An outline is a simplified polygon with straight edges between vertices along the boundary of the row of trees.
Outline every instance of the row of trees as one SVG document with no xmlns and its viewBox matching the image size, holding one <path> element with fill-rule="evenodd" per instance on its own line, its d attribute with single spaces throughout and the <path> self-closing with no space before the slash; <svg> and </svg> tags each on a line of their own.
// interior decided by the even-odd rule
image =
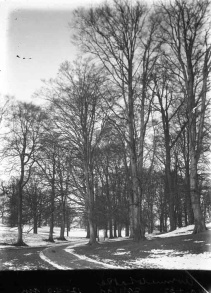
<svg viewBox="0 0 211 293">
<path fill-rule="evenodd" d="M 70 25 L 75 31 L 74 41 L 84 54 L 79 61 L 71 63 L 65 62 L 61 65 L 56 78 L 47 82 L 37 95 L 46 100 L 46 105 L 40 108 L 33 105 L 19 102 L 9 107 L 6 119 L 9 132 L 3 139 L 2 156 L 11 159 L 8 164 L 11 169 L 16 172 L 16 191 L 18 202 L 18 243 L 22 244 L 22 234 L 23 206 L 30 207 L 27 197 L 31 194 L 36 207 L 37 182 L 42 186 L 40 190 L 41 209 L 48 207 L 50 223 L 49 241 L 53 241 L 53 227 L 55 223 L 56 209 L 60 211 L 61 238 L 64 237 L 64 228 L 67 221 L 67 208 L 74 206 L 87 223 L 90 243 L 95 243 L 98 228 L 110 229 L 109 237 L 121 235 L 121 227 L 126 227 L 126 233 L 136 241 L 144 239 L 146 228 L 152 232 L 157 222 L 161 233 L 185 225 L 195 223 L 194 234 L 206 230 L 205 221 L 210 215 L 210 184 L 207 172 L 207 155 L 209 150 L 210 102 L 209 98 L 211 59 L 209 1 L 181 0 L 153 6 L 150 11 L 144 3 L 137 2 L 114 0 L 112 4 L 103 4 L 95 8 L 75 10 L 74 21 Z"/>
</svg>

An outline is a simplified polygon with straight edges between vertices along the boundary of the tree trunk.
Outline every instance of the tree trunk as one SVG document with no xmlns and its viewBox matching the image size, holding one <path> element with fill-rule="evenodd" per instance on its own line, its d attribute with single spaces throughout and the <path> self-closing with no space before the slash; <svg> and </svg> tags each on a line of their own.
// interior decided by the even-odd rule
<svg viewBox="0 0 211 293">
<path fill-rule="evenodd" d="M 61 222 L 60 237 L 59 236 L 60 240 L 66 240 L 64 235 L 65 231 L 65 223 L 66 219 L 65 218 L 66 208 L 65 203 L 65 199 L 61 199 L 63 200 L 62 205 L 62 217 Z"/>
<path fill-rule="evenodd" d="M 188 100 L 189 128 L 189 143 L 190 165 L 190 189 L 191 201 L 194 217 L 194 225 L 195 225 L 193 233 L 195 234 L 206 230 L 205 222 L 203 216 L 200 205 L 200 195 L 198 194 L 197 181 L 197 168 L 198 162 L 197 157 L 199 160 L 200 154 L 201 153 L 197 153 L 196 132 L 196 111 L 193 110 L 195 106 L 195 96 L 193 90 L 193 81 L 194 79 L 191 74 L 192 72 L 192 68 L 190 64 L 189 63 L 188 71 L 191 78 L 188 82 Z"/>
<path fill-rule="evenodd" d="M 172 184 L 171 167 L 171 157 L 169 143 L 169 135 L 170 134 L 166 135 L 168 138 L 165 138 L 166 142 L 166 167 L 165 165 L 166 177 L 167 190 L 168 196 L 167 194 L 169 201 L 169 209 L 170 227 L 170 231 L 172 231 L 176 229 L 175 211 L 174 212 L 175 206 L 175 200 L 172 188 Z"/>
<path fill-rule="evenodd" d="M 110 217 L 109 220 L 109 224 L 108 222 L 109 230 L 109 238 L 111 239 L 115 238 L 113 236 L 113 232 L 112 221 Z"/>
<path fill-rule="evenodd" d="M 104 241 L 107 237 L 108 239 L 108 235 L 107 231 L 108 233 L 107 226 L 104 230 Z"/>
<path fill-rule="evenodd" d="M 194 217 L 192 208 L 191 203 L 191 198 L 190 187 L 190 183 L 189 166 L 189 162 L 187 162 L 186 165 L 185 183 L 186 185 L 186 193 L 185 197 L 186 205 L 188 220 L 188 225 L 190 225 L 194 224 Z"/>
<path fill-rule="evenodd" d="M 23 187 L 22 187 L 24 176 L 24 164 L 22 160 L 21 162 L 21 174 L 20 179 L 18 183 L 18 237 L 16 245 L 19 246 L 26 246 L 26 245 L 23 241 L 22 221 L 22 217 L 23 201 Z"/>
<path fill-rule="evenodd" d="M 99 233 L 99 228 L 100 227 L 96 226 L 96 237 L 99 243 L 100 240 Z"/>
<path fill-rule="evenodd" d="M 50 242 L 54 242 L 53 232 L 54 228 L 54 200 L 55 194 L 54 185 L 54 181 L 52 184 L 51 199 L 51 208 L 50 223 L 49 237 L 48 240 Z"/>
<path fill-rule="evenodd" d="M 18 185 L 18 237 L 16 245 L 19 246 L 23 246 L 24 244 L 23 240 L 22 223 L 22 200 L 23 202 L 22 195 L 22 184 L 21 179 Z"/>
<path fill-rule="evenodd" d="M 200 197 L 198 193 L 197 186 L 197 162 L 192 149 L 191 150 L 190 155 L 191 160 L 190 165 L 190 186 L 191 198 L 192 206 L 194 217 L 194 225 L 195 225 L 194 229 L 193 234 L 198 234 L 196 233 L 202 232 L 206 230 L 205 222 L 203 216 L 200 205 Z"/>
<path fill-rule="evenodd" d="M 40 213 L 38 216 L 38 228 L 41 228 L 42 218 Z"/>
<path fill-rule="evenodd" d="M 129 226 L 130 225 L 126 224 L 125 231 L 125 236 L 128 237 L 129 237 L 130 229 L 129 231 Z"/>
<path fill-rule="evenodd" d="M 38 222 L 38 218 L 37 214 L 34 214 L 33 221 L 33 233 L 36 234 L 37 234 Z"/>
<path fill-rule="evenodd" d="M 118 237 L 122 237 L 121 231 L 122 233 L 122 228 L 121 224 L 118 224 Z"/>
<path fill-rule="evenodd" d="M 132 238 L 134 237 L 134 206 L 132 192 L 131 190 L 129 199 L 130 203 L 130 210 L 129 214 L 130 226 L 129 224 L 130 228 L 130 233 L 129 237 Z"/>
<path fill-rule="evenodd" d="M 117 230 L 117 224 L 115 218 L 113 222 L 114 223 L 113 227 L 114 225 L 114 238 L 117 238 L 117 232 L 116 234 Z"/>
<path fill-rule="evenodd" d="M 95 237 L 96 235 L 94 225 L 92 218 L 92 216 L 90 213 L 88 216 L 89 220 L 89 224 L 90 236 L 89 244 L 92 245 L 96 243 L 96 237 Z"/>
<path fill-rule="evenodd" d="M 90 230 L 89 221 L 87 224 L 86 231 L 87 233 L 86 238 L 88 238 L 89 240 L 90 236 Z"/>
<path fill-rule="evenodd" d="M 104 236 L 106 238 L 108 238 L 108 230 L 106 226 Z"/>
</svg>

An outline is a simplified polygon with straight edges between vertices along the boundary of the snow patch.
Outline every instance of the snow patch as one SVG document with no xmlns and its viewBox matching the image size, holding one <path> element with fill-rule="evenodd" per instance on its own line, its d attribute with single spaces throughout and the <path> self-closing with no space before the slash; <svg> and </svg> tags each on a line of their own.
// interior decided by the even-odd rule
<svg viewBox="0 0 211 293">
<path fill-rule="evenodd" d="M 189 254 L 181 256 L 172 256 L 168 255 L 157 258 L 138 259 L 134 261 L 130 261 L 130 263 L 139 268 L 151 268 L 168 269 L 172 269 L 189 270 L 193 269 L 195 270 L 200 269 L 207 270 L 211 270 L 211 253 L 209 252 L 204 252 L 204 253 L 196 255 L 197 254 Z"/>
<path fill-rule="evenodd" d="M 125 251 L 123 252 L 118 252 L 112 254 L 116 256 L 121 255 L 130 255 L 130 252 Z"/>
<path fill-rule="evenodd" d="M 50 228 L 47 226 L 43 226 L 45 227 L 38 228 L 38 234 L 34 234 L 33 231 L 32 227 L 28 225 L 24 225 L 23 230 L 23 240 L 28 246 L 33 247 L 51 246 L 59 243 L 64 244 L 64 241 L 59 240 L 57 239 L 60 235 L 60 228 L 58 227 L 54 227 L 54 239 L 55 243 L 44 241 L 49 238 L 48 237 Z M 0 226 L 0 249 L 6 248 L 13 247 L 12 245 L 17 241 L 17 231 L 18 231 L 17 227 L 13 227 L 13 228 L 6 226 L 1 223 Z M 78 229 L 74 228 L 70 231 L 69 232 L 69 237 L 65 236 L 65 237 L 68 241 L 79 240 L 86 237 L 86 231 L 83 229 Z M 3 245 L 3 243 L 10 244 L 8 245 Z"/>
</svg>

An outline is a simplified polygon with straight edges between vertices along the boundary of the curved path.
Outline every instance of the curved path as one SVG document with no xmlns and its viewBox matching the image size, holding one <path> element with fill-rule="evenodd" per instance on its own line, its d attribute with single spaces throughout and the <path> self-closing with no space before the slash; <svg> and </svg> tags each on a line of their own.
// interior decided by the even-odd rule
<svg viewBox="0 0 211 293">
<path fill-rule="evenodd" d="M 44 249 L 40 254 L 40 257 L 49 264 L 53 266 L 58 269 L 66 270 L 70 270 L 75 269 L 73 270 L 82 269 L 102 269 L 106 267 L 103 263 L 93 262 L 90 258 L 90 262 L 88 259 L 81 259 L 81 257 L 66 251 L 65 250 L 75 246 L 78 245 L 87 243 L 87 239 L 86 241 L 81 241 L 78 243 L 74 243 L 64 244 L 57 246 L 52 246 L 54 247 Z"/>
<path fill-rule="evenodd" d="M 0 249 L 0 271 L 11 270 L 15 271 L 18 270 L 31 270 L 66 270 L 89 269 L 103 269 L 106 265 L 96 262 L 92 260 L 84 259 L 80 256 L 78 256 L 73 253 L 65 251 L 65 249 L 69 250 L 72 247 L 87 243 L 88 240 L 75 240 L 71 242 L 60 244 L 56 244 L 49 247 L 11 247 Z"/>
</svg>

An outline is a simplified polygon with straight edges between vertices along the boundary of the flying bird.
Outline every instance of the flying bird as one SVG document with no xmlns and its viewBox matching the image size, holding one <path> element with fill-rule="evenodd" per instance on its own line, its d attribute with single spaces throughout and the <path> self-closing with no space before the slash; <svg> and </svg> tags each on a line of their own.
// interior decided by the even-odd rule
<svg viewBox="0 0 211 293">
<path fill-rule="evenodd" d="M 33 59 L 31 57 L 29 58 L 23 57 L 22 59 L 26 60 L 27 59 Z M 22 58 L 18 55 L 16 55 L 17 58 Z"/>
</svg>

